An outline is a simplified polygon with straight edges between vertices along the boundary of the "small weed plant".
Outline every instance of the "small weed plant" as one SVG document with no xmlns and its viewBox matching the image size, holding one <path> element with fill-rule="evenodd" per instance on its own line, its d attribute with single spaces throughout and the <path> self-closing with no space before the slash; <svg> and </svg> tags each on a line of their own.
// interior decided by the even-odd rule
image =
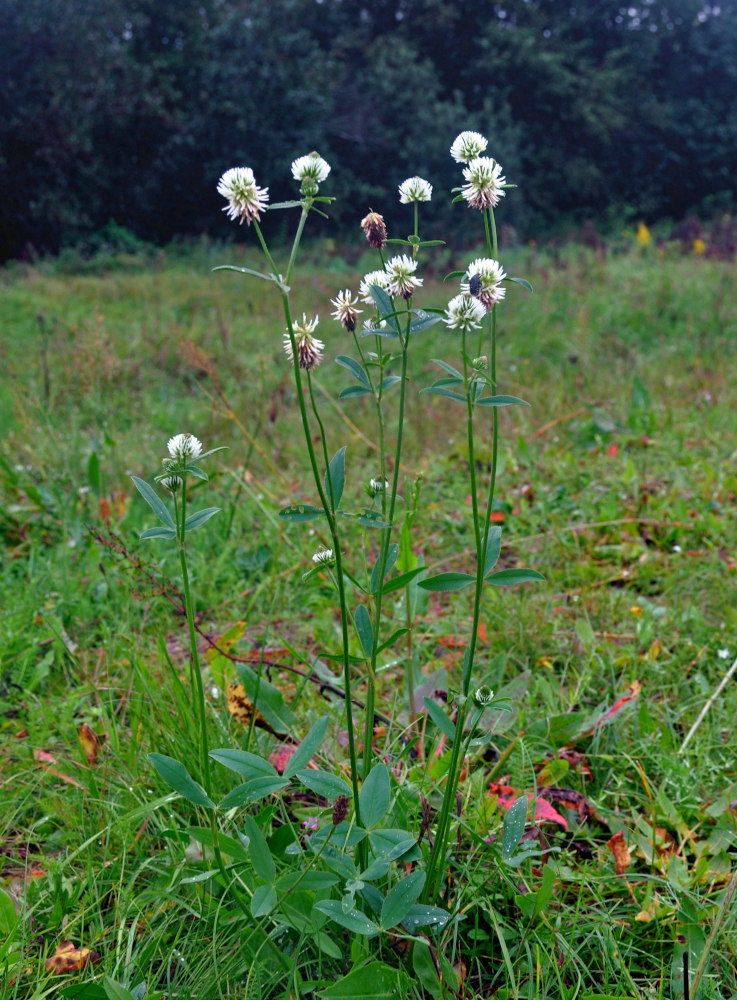
<svg viewBox="0 0 737 1000">
<path fill-rule="evenodd" d="M 253 228 L 266 260 L 265 270 L 226 266 L 250 279 L 270 282 L 281 301 L 284 319 L 283 348 L 291 369 L 312 487 L 279 513 L 293 525 L 321 523 L 329 543 L 317 549 L 299 588 L 327 579 L 333 591 L 340 625 L 339 648 L 326 653 L 339 663 L 347 757 L 346 766 L 316 765 L 332 720 L 328 714 L 316 720 L 281 768 L 251 749 L 210 748 L 186 557 L 186 536 L 219 511 L 209 507 L 187 515 L 188 480 L 204 480 L 202 443 L 190 432 L 173 436 L 157 482 L 173 499 L 174 516 L 149 484 L 137 478 L 134 483 L 161 522 L 142 537 L 176 542 L 179 552 L 190 639 L 192 679 L 200 744 L 199 773 L 193 776 L 181 761 L 153 752 L 150 759 L 164 782 L 210 817 L 196 837 L 213 853 L 212 877 L 241 910 L 250 928 L 244 937 L 256 969 L 281 968 L 286 980 L 307 940 L 313 950 L 312 978 L 340 978 L 324 996 L 382 996 L 405 990 L 415 975 L 433 993 L 459 989 L 449 945 L 461 930 L 461 855 L 468 851 L 474 832 L 464 828 L 461 782 L 492 738 L 492 720 L 504 708 L 476 664 L 482 601 L 491 590 L 542 580 L 532 568 L 496 568 L 502 551 L 502 526 L 492 522 L 498 461 L 500 408 L 529 405 L 518 397 L 500 393 L 497 359 L 497 312 L 511 282 L 531 292 L 528 281 L 508 276 L 499 260 L 495 210 L 509 188 L 498 163 L 484 154 L 488 141 L 477 132 L 463 132 L 450 147 L 465 180 L 455 196 L 479 218 L 487 252 L 446 277 L 457 287 L 445 310 L 419 307 L 423 261 L 444 241 L 422 239 L 420 207 L 432 197 L 432 185 L 416 176 L 399 186 L 400 201 L 408 206 L 412 227 L 407 238 L 389 238 L 382 215 L 371 210 L 360 222 L 378 266 L 362 277 L 357 290 L 339 290 L 330 305 L 353 351 L 334 358 L 352 379 L 339 394 L 345 405 L 368 398 L 363 433 L 379 443 L 376 466 L 358 469 L 346 446 L 329 441 L 316 387 L 326 345 L 314 335 L 320 318 L 293 304 L 291 290 L 304 231 L 312 212 L 323 214 L 333 199 L 320 193 L 331 167 L 315 152 L 291 164 L 300 198 L 269 206 L 267 189 L 259 187 L 250 168 L 232 168 L 219 180 L 229 217 Z M 436 324 L 446 324 L 449 358 L 430 358 L 438 377 L 419 391 L 439 396 L 444 406 L 461 409 L 465 421 L 473 543 L 471 570 L 430 574 L 413 546 L 412 524 L 421 502 L 421 481 L 402 480 L 403 438 L 411 356 L 423 352 L 423 333 Z M 467 591 L 472 595 L 472 608 L 460 671 L 443 706 L 422 692 L 413 627 L 423 594 Z M 377 699 L 385 657 L 400 657 L 409 708 L 389 738 L 389 754 L 376 747 Z M 513 866 L 539 852 L 537 845 L 520 847 L 528 805 L 525 794 L 509 808 L 496 860 Z M 258 223 L 265 210 L 299 215 L 288 262 L 279 266 Z M 255 712 L 279 714 L 283 701 L 259 670 L 240 668 L 242 693 Z M 306 836 L 294 824 L 291 802 L 308 795 L 318 818 Z M 234 771 L 240 782 L 218 802 L 213 800 L 212 763 Z M 476 457 L 480 435 L 490 459 L 483 482 Z M 398 946 L 408 959 L 388 964 L 383 956 Z M 347 498 L 364 493 L 363 503 Z"/>
</svg>

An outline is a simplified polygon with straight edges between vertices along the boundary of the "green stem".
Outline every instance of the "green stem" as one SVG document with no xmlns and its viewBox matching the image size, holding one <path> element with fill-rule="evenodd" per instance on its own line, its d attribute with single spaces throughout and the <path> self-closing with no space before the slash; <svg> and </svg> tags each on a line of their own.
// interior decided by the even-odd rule
<svg viewBox="0 0 737 1000">
<path fill-rule="evenodd" d="M 325 492 L 319 470 L 310 431 L 308 416 L 305 403 L 301 375 L 288 295 L 283 292 L 282 297 L 287 328 L 292 346 L 293 366 L 297 398 L 304 435 L 314 481 L 328 522 L 336 565 L 336 572 L 341 618 L 346 715 L 351 766 L 351 774 L 354 797 L 354 806 L 357 825 L 361 825 L 359 801 L 358 771 L 351 697 L 352 688 L 350 670 L 350 660 L 348 642 L 348 614 L 340 542 L 333 507 Z M 323 428 L 318 416 L 324 453 L 327 455 Z M 314 411 L 317 414 L 314 398 L 311 394 Z M 309 390 L 312 395 L 312 388 L 308 377 Z"/>
<path fill-rule="evenodd" d="M 191 656 L 191 664 L 197 696 L 197 709 L 199 717 L 201 763 L 204 788 L 208 796 L 212 794 L 209 760 L 209 751 L 206 727 L 206 714 L 204 691 L 198 653 L 191 592 L 186 556 L 185 530 L 186 512 L 186 478 L 183 478 L 181 513 L 177 519 L 177 539 L 183 583 L 184 599 L 189 633 Z M 177 511 L 175 503 L 175 515 Z"/>
<path fill-rule="evenodd" d="M 407 304 L 407 325 L 405 336 L 400 339 L 402 346 L 402 360 L 398 422 L 391 493 L 388 499 L 388 509 L 383 505 L 390 526 L 382 532 L 382 540 L 379 558 L 378 587 L 375 599 L 375 612 L 373 632 L 373 644 L 367 689 L 364 730 L 364 738 L 363 775 L 365 779 L 371 768 L 371 755 L 373 739 L 373 724 L 375 701 L 375 682 L 383 598 L 383 584 L 388 555 L 388 550 L 395 510 L 403 442 L 404 416 L 406 401 L 406 388 L 411 317 L 411 299 Z M 385 461 L 382 453 L 382 471 L 385 467 Z M 379 424 L 383 432 L 383 417 Z"/>
</svg>

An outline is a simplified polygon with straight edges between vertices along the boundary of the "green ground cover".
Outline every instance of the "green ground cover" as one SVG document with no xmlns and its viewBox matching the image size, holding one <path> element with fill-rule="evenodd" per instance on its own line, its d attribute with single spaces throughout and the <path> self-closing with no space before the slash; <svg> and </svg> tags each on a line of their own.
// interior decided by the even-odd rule
<svg viewBox="0 0 737 1000">
<path fill-rule="evenodd" d="M 456 850 L 446 875 L 442 903 L 454 917 L 421 946 L 400 934 L 372 938 L 309 922 L 307 892 L 294 892 L 280 913 L 247 919 L 223 893 L 212 867 L 202 810 L 171 793 L 148 762 L 153 751 L 198 767 L 179 565 L 167 547 L 138 539 L 152 519 L 129 476 L 153 477 L 168 437 L 185 429 L 223 452 L 209 461 L 210 482 L 193 490 L 193 502 L 224 511 L 191 537 L 189 556 L 208 694 L 210 746 L 248 749 L 266 759 L 286 738 L 241 723 L 227 708 L 225 688 L 239 679 L 237 666 L 210 646 L 232 630 L 234 653 L 268 675 L 291 712 L 288 735 L 298 744 L 320 716 L 330 716 L 319 764 L 345 776 L 343 703 L 334 652 L 339 638 L 332 594 L 323 576 L 302 582 L 321 536 L 319 526 L 284 524 L 277 511 L 310 495 L 279 306 L 261 285 L 210 269 L 221 262 L 257 267 L 255 253 L 202 247 L 101 263 L 85 273 L 57 266 L 15 267 L 0 274 L 0 542 L 0 732 L 2 736 L 0 997 L 115 996 L 112 979 L 140 997 L 331 996 L 329 984 L 372 956 L 395 973 L 382 995 L 524 998 L 682 997 L 684 951 L 693 975 L 705 955 L 699 997 L 737 996 L 735 905 L 724 906 L 737 857 L 737 696 L 733 678 L 695 722 L 737 656 L 735 491 L 737 438 L 734 267 L 728 263 L 636 249 L 600 259 L 572 246 L 556 258 L 527 248 L 505 256 L 505 268 L 532 281 L 534 296 L 511 286 L 500 309 L 500 390 L 533 402 L 502 413 L 496 515 L 504 530 L 503 566 L 535 566 L 546 583 L 484 593 L 480 669 L 511 711 L 488 713 L 491 742 L 471 753 L 461 782 Z M 410 632 L 382 654 L 375 749 L 392 773 L 392 807 L 418 835 L 422 805 L 443 775 L 443 734 L 427 719 L 422 743 L 411 745 L 406 663 L 437 705 L 460 670 L 470 597 L 429 593 Z M 413 526 L 413 546 L 434 572 L 469 569 L 473 547 L 467 452 L 462 419 L 416 388 L 431 381 L 429 359 L 458 351 L 452 333 L 434 326 L 411 357 L 403 475 L 406 494 L 421 476 L 421 504 Z M 365 400 L 336 400 L 347 374 L 331 360 L 350 349 L 328 301 L 375 263 L 322 242 L 292 288 L 296 308 L 319 316 L 327 356 L 317 380 L 329 437 L 347 446 L 346 491 L 357 503 L 377 464 L 377 442 L 364 431 Z M 229 815 L 233 870 L 256 868 L 247 889 L 269 881 L 236 835 L 263 836 L 278 876 L 289 872 L 288 831 L 302 833 L 331 806 L 303 789 Z M 505 801 L 539 793 L 537 823 L 529 807 L 521 861 L 504 852 Z M 65 939 L 94 951 L 98 960 L 62 978 L 45 967 Z M 450 296 L 441 277 L 463 261 L 438 256 L 422 304 L 444 306 Z M 475 457 L 481 484 L 489 475 L 489 452 L 483 442 Z M 96 737 L 96 759 L 84 755 L 84 726 Z M 215 772 L 220 797 L 233 787 L 226 773 Z M 365 544 L 358 526 L 348 556 Z M 269 942 L 290 960 L 285 974 Z"/>
</svg>

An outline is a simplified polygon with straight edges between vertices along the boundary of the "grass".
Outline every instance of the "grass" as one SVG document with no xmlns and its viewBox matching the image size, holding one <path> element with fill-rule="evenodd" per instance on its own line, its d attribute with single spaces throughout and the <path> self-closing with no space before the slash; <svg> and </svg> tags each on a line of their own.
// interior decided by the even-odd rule
<svg viewBox="0 0 737 1000">
<path fill-rule="evenodd" d="M 209 447 L 228 445 L 194 503 L 222 506 L 224 514 L 193 535 L 189 557 L 203 645 L 244 621 L 236 651 L 258 664 L 260 650 L 296 719 L 297 742 L 326 711 L 332 717 L 321 763 L 345 773 L 338 671 L 328 656 L 340 643 L 330 590 L 320 579 L 300 584 L 320 536 L 279 521 L 277 511 L 292 500 L 310 501 L 276 298 L 230 274 L 210 274 L 216 263 L 257 264 L 250 251 L 201 247 L 79 273 L 46 264 L 0 274 L 2 467 L 0 471 L 0 616 L 2 771 L 0 826 L 4 895 L 8 951 L 0 997 L 104 996 L 100 976 L 176 997 L 311 996 L 369 954 L 365 938 L 310 924 L 308 892 L 293 892 L 291 917 L 275 931 L 278 950 L 292 958 L 289 975 L 212 875 L 198 810 L 163 786 L 145 756 L 155 750 L 197 768 L 178 562 L 166 546 L 137 541 L 151 516 L 133 488 L 129 474 L 151 478 L 169 435 L 191 429 Z M 469 760 L 444 903 L 459 917 L 408 957 L 400 939 L 383 938 L 377 953 L 410 997 L 683 997 L 683 951 L 696 970 L 734 869 L 737 789 L 734 682 L 728 683 L 682 751 L 689 730 L 736 656 L 734 588 L 737 419 L 733 405 L 736 316 L 729 263 L 632 251 L 600 260 L 572 247 L 555 260 L 528 249 L 504 259 L 507 270 L 532 280 L 535 296 L 510 287 L 500 322 L 501 390 L 533 401 L 531 409 L 503 416 L 499 484 L 504 530 L 503 565 L 535 566 L 547 583 L 486 596 L 480 672 L 512 710 L 487 719 L 493 741 Z M 409 392 L 405 479 L 422 476 L 422 504 L 413 528 L 415 546 L 434 570 L 468 569 L 473 546 L 463 425 L 435 399 Z M 417 829 L 423 795 L 432 804 L 443 766 L 440 733 L 428 723 L 425 761 L 412 756 L 405 741 L 408 707 L 401 642 L 382 661 L 376 752 L 393 764 L 392 818 L 398 827 Z M 413 631 L 416 681 L 440 693 L 461 667 L 458 641 L 472 610 L 464 595 L 430 594 Z M 374 264 L 320 245 L 293 292 L 299 311 L 319 312 L 328 357 L 349 349 L 329 315 L 328 300 Z M 319 371 L 331 441 L 348 445 L 346 493 L 357 499 L 377 465 L 376 444 L 361 432 L 363 401 L 334 402 L 346 374 L 327 362 Z M 245 747 L 267 757 L 279 741 L 264 730 L 249 732 L 229 714 L 222 690 L 236 675 L 233 663 L 210 656 L 207 669 L 210 745 Z M 235 838 L 250 811 L 266 834 L 280 874 L 289 872 L 289 834 L 322 809 L 305 793 L 234 812 L 227 832 Z M 502 857 L 503 799 L 545 786 L 567 791 L 549 799 L 564 821 L 528 821 L 525 845 L 538 852 L 516 866 Z M 723 1000 L 737 995 L 735 918 L 729 907 L 712 940 L 698 996 Z M 452 357 L 457 344 L 434 327 L 412 358 L 411 387 L 429 384 L 429 357 Z M 64 939 L 95 950 L 100 960 L 60 978 L 44 965 Z M 460 262 L 442 260 L 422 304 L 445 304 L 442 274 Z M 622 830 L 632 858 L 621 875 L 607 841 Z M 89 764 L 77 736 L 84 724 L 98 736 L 97 760 Z M 221 768 L 213 773 L 221 796 L 233 786 Z M 356 558 L 363 544 L 358 528 L 347 554 Z M 476 454 L 482 480 L 489 459 Z"/>
</svg>

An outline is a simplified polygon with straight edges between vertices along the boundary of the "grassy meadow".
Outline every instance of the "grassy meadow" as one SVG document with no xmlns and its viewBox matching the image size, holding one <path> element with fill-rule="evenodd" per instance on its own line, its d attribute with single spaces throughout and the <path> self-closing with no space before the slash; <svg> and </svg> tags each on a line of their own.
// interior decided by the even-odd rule
<svg viewBox="0 0 737 1000">
<path fill-rule="evenodd" d="M 180 568 L 171 545 L 138 538 L 153 518 L 129 477 L 153 478 L 171 435 L 189 430 L 208 448 L 228 446 L 208 463 L 209 482 L 192 487 L 191 503 L 223 511 L 190 537 L 188 555 L 204 669 L 210 746 L 246 749 L 263 758 L 303 738 L 318 717 L 330 716 L 319 765 L 346 776 L 337 610 L 325 575 L 302 581 L 323 534 L 319 523 L 286 524 L 277 513 L 290 502 L 314 502 L 277 298 L 269 284 L 210 269 L 219 264 L 259 267 L 255 249 L 208 245 L 106 259 L 11 266 L 0 273 L 0 663 L 0 886 L 0 998 L 58 997 L 292 998 L 369 996 L 330 985 L 372 955 L 397 976 L 381 996 L 570 1000 L 694 998 L 683 978 L 684 958 L 703 1000 L 737 998 L 737 903 L 729 901 L 737 855 L 737 679 L 732 678 L 699 718 L 737 656 L 737 464 L 737 312 L 733 264 L 635 245 L 616 252 L 598 256 L 573 244 L 556 253 L 526 247 L 502 256 L 507 272 L 529 279 L 535 294 L 510 284 L 499 314 L 499 390 L 532 403 L 501 410 L 495 520 L 504 529 L 500 567 L 534 566 L 546 582 L 484 592 L 477 668 L 506 707 L 484 716 L 491 742 L 471 749 L 463 772 L 442 904 L 453 916 L 440 930 L 365 937 L 310 917 L 308 893 L 329 897 L 332 883 L 316 878 L 249 920 L 224 894 L 213 867 L 203 811 L 166 788 L 146 754 L 167 753 L 196 773 L 197 757 Z M 460 670 L 471 599 L 463 592 L 420 596 L 412 629 L 380 654 L 375 752 L 391 768 L 394 822 L 419 834 L 424 801 L 434 810 L 447 747 L 431 716 L 421 715 L 422 739 L 413 741 L 406 676 L 409 661 L 417 690 L 440 705 Z M 463 407 L 416 390 L 433 380 L 431 358 L 452 359 L 458 341 L 441 324 L 418 336 L 411 352 L 400 494 L 421 490 L 412 546 L 433 572 L 469 571 L 474 549 Z M 365 399 L 336 399 L 348 376 L 332 359 L 352 348 L 328 301 L 376 265 L 367 252 L 309 240 L 292 291 L 295 313 L 318 314 L 326 358 L 314 379 L 332 451 L 346 444 L 346 496 L 358 504 L 379 460 Z M 229 811 L 230 864 L 250 897 L 263 874 L 236 834 L 256 825 L 278 877 L 291 878 L 289 849 L 332 805 L 304 789 Z M 279 689 L 292 720 L 288 737 L 241 721 L 229 709 L 225 691 L 246 662 Z M 443 307 L 452 294 L 442 276 L 465 263 L 442 248 L 429 258 L 422 305 Z M 508 803 L 525 794 L 538 797 L 520 834 L 521 860 L 501 849 Z M 356 524 L 345 549 L 351 571 L 375 542 Z M 481 486 L 488 480 L 490 445 L 480 435 L 474 461 Z M 73 942 L 66 974 L 48 966 L 64 941 Z M 234 782 L 218 769 L 212 773 L 221 798 Z M 402 626 L 403 602 L 392 592 L 390 614 Z M 361 715 L 362 686 L 357 677 L 354 711 Z"/>
</svg>

